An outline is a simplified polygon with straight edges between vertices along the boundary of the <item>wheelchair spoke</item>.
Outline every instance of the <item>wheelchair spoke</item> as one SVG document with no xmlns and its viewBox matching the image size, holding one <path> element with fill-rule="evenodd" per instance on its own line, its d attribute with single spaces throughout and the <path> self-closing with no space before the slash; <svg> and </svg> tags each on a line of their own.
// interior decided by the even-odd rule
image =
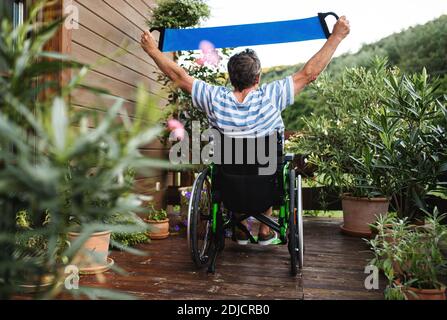
<svg viewBox="0 0 447 320">
<path fill-rule="evenodd" d="M 208 244 L 210 229 L 210 222 L 208 222 L 207 225 L 205 234 L 204 239 L 204 241 L 200 255 L 205 258 L 206 250 Z M 206 257 L 207 259 L 207 256 Z"/>
</svg>

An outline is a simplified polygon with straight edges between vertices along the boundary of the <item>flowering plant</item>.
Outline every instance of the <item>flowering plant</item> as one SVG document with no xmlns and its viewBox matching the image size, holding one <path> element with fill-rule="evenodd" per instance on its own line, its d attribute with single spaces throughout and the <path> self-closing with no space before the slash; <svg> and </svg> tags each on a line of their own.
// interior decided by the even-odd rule
<svg viewBox="0 0 447 320">
<path fill-rule="evenodd" d="M 228 78 L 226 74 L 225 62 L 228 60 L 231 53 L 231 49 L 224 49 L 216 50 L 212 44 L 208 42 L 204 42 L 201 46 L 201 52 L 196 52 L 190 51 L 177 53 L 175 57 L 178 61 L 179 65 L 187 71 L 187 73 L 196 79 L 204 81 L 210 85 L 224 86 L 228 84 Z M 183 124 L 185 129 L 190 133 L 192 132 L 192 125 L 193 121 L 200 121 L 200 127 L 206 129 L 210 127 L 206 113 L 202 110 L 193 106 L 193 102 L 190 94 L 186 93 L 179 88 L 173 85 L 169 79 L 165 75 L 160 73 L 157 79 L 168 89 L 168 103 L 161 121 L 167 122 L 172 119 L 176 119 Z"/>
<path fill-rule="evenodd" d="M 215 49 L 214 45 L 207 41 L 203 41 L 200 45 L 200 52 L 188 51 L 174 52 L 173 59 L 193 77 L 197 79 L 202 80 L 212 85 L 226 85 L 228 81 L 226 74 L 226 69 L 224 63 L 232 51 L 228 49 Z M 156 7 L 151 10 L 151 18 L 148 19 L 147 23 L 149 27 L 180 28 L 197 27 L 210 16 L 210 9 L 208 4 L 203 0 L 159 0 Z M 180 122 L 188 132 L 192 132 L 192 121 L 199 121 L 202 128 L 209 128 L 207 115 L 201 110 L 193 107 L 191 96 L 172 84 L 170 80 L 162 73 L 156 72 L 158 75 L 158 79 L 168 91 L 168 103 L 161 121 L 164 121 L 169 129 L 162 138 L 166 140 L 169 131 L 174 132 L 174 138 L 182 140 L 184 135 L 178 127 L 172 128 L 171 124 L 174 119 Z"/>
</svg>

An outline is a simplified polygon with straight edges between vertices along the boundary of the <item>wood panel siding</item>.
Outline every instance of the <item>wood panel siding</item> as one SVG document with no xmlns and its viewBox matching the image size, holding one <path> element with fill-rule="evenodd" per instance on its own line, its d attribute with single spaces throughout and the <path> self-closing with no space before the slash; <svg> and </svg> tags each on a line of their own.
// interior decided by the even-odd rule
<svg viewBox="0 0 447 320">
<path fill-rule="evenodd" d="M 65 54 L 69 54 L 71 51 L 72 37 L 71 39 L 72 34 L 71 31 L 65 28 L 60 28 L 54 37 L 48 41 L 44 47 L 44 50 L 58 52 Z M 41 19 L 44 21 L 52 21 L 60 18 L 63 14 L 64 8 L 73 4 L 73 0 L 63 0 L 49 4 L 42 13 Z M 47 77 L 47 80 L 59 82 L 62 85 L 66 83 L 70 80 L 71 76 L 71 71 L 67 69 L 62 72 L 57 76 L 52 75 L 52 76 Z M 26 5 L 28 9 L 31 4 L 27 2 Z"/>
<path fill-rule="evenodd" d="M 74 91 L 71 98 L 74 107 L 81 110 L 90 109 L 99 112 L 103 112 L 114 103 L 113 95 L 124 99 L 124 105 L 131 118 L 135 115 L 135 99 L 137 87 L 141 85 L 154 97 L 159 109 L 167 104 L 167 93 L 161 84 L 157 81 L 156 66 L 154 62 L 140 47 L 139 40 L 142 32 L 147 29 L 146 20 L 150 15 L 150 8 L 155 5 L 154 0 L 72 0 L 71 3 L 77 7 L 79 14 L 79 29 L 71 31 L 68 37 L 70 43 L 69 52 L 73 58 L 91 66 L 91 70 L 84 80 L 84 84 L 105 89 L 113 96 L 111 98 L 100 97 L 81 89 Z M 136 190 L 147 195 L 153 195 L 158 207 L 164 205 L 164 194 L 168 187 L 168 176 L 166 172 L 159 170 L 148 170 L 137 174 Z M 168 150 L 157 141 L 143 148 L 143 153 L 149 157 L 161 159 L 167 159 Z M 158 182 L 160 191 L 155 190 Z"/>
</svg>

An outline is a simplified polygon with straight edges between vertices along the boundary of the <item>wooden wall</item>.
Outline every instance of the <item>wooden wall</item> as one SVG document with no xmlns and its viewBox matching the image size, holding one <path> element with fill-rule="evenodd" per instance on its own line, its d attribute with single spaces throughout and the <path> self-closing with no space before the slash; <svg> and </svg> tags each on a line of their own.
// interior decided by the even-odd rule
<svg viewBox="0 0 447 320">
<path fill-rule="evenodd" d="M 157 81 L 156 68 L 155 64 L 140 47 L 139 42 L 142 32 L 147 29 L 146 20 L 149 16 L 149 8 L 154 5 L 154 0 L 64 0 L 63 5 L 75 5 L 79 11 L 79 29 L 73 30 L 64 36 L 65 40 L 69 39 L 69 45 L 65 50 L 79 61 L 92 65 L 92 70 L 85 79 L 85 84 L 106 89 L 113 95 L 125 99 L 125 106 L 131 116 L 134 114 L 135 94 L 138 84 L 143 84 L 147 91 L 157 98 L 160 108 L 166 104 L 166 93 Z M 153 196 L 158 206 L 163 206 L 164 196 L 168 184 L 167 173 L 159 170 L 155 170 L 147 174 L 138 176 L 136 187 L 139 192 Z M 99 112 L 111 105 L 112 101 L 102 100 L 86 91 L 76 90 L 72 97 L 72 102 L 76 108 L 82 109 L 86 108 L 95 109 Z M 144 148 L 143 153 L 149 157 L 160 158 L 167 158 L 167 149 L 156 140 L 154 143 Z M 158 181 L 161 191 L 156 191 L 155 186 Z"/>
</svg>

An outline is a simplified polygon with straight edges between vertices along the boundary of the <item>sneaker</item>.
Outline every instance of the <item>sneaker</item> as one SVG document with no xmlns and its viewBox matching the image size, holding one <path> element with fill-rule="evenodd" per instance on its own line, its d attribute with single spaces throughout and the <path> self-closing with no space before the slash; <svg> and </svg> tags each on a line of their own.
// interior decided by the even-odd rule
<svg viewBox="0 0 447 320">
<path fill-rule="evenodd" d="M 248 235 L 244 232 L 238 229 L 236 232 L 236 239 L 238 244 L 241 245 L 248 245 L 249 243 L 249 239 Z"/>
<path fill-rule="evenodd" d="M 265 236 L 260 234 L 259 233 L 258 243 L 262 246 L 266 246 L 272 244 L 276 239 L 277 241 L 277 235 L 275 231 L 271 230 L 270 230 L 269 234 Z"/>
</svg>

